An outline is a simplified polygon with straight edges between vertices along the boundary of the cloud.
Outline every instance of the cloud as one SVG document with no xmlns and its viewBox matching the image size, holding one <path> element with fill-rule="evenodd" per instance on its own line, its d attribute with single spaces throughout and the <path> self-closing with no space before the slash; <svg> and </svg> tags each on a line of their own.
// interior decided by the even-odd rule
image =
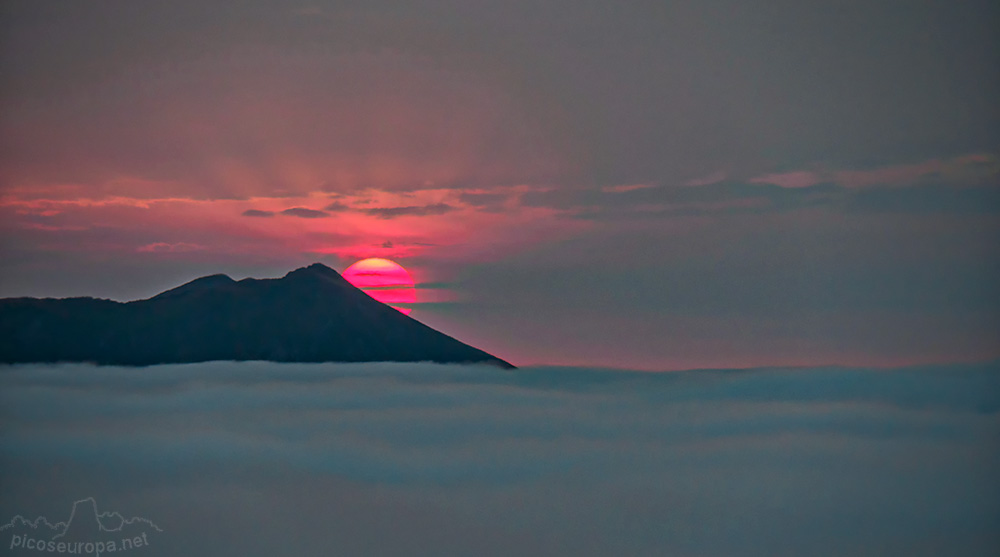
<svg viewBox="0 0 1000 557">
<path fill-rule="evenodd" d="M 204 245 L 184 242 L 177 242 L 173 243 L 165 242 L 157 242 L 138 247 L 137 252 L 166 252 L 171 253 L 182 252 L 201 251 L 206 249 Z"/>
<path fill-rule="evenodd" d="M 384 219 L 391 219 L 406 216 L 422 216 L 441 215 L 456 210 L 453 206 L 443 203 L 437 203 L 432 205 L 418 206 L 390 207 L 368 208 L 362 209 L 361 212 L 373 216 Z"/>
<path fill-rule="evenodd" d="M 895 186 L 924 185 L 930 182 L 947 182 L 958 187 L 981 186 L 996 186 L 1000 173 L 1000 163 L 996 154 L 978 153 L 971 153 L 947 159 L 932 159 L 913 163 L 892 165 L 864 169 L 842 170 L 834 173 L 834 179 L 845 187 L 856 188 Z"/>
<path fill-rule="evenodd" d="M 334 212 L 342 212 L 351 210 L 350 207 L 338 201 L 327 205 L 324 209 L 325 211 Z"/>
<path fill-rule="evenodd" d="M 437 203 L 419 206 L 377 207 L 366 207 L 350 206 L 338 201 L 325 207 L 325 211 L 338 212 L 354 212 L 376 217 L 380 219 L 392 219 L 407 216 L 431 216 L 442 215 L 457 210 L 457 207 L 444 203 Z M 358 205 L 364 204 L 359 201 Z"/>
<path fill-rule="evenodd" d="M 715 216 L 720 217 L 753 214 L 771 214 L 824 205 L 837 210 L 840 200 L 846 195 L 846 191 L 831 184 L 818 184 L 797 188 L 788 188 L 765 182 L 750 183 L 727 181 L 718 181 L 694 187 L 686 185 L 663 185 L 614 191 L 599 189 L 555 189 L 528 192 L 521 196 L 521 202 L 527 206 L 549 207 L 566 211 L 576 218 L 592 220 L 649 219 L 666 221 L 673 217 L 700 216 Z"/>
<path fill-rule="evenodd" d="M 438 189 L 416 190 L 405 195 L 381 190 L 364 190 L 340 197 L 341 210 L 319 211 L 321 206 L 334 202 L 322 194 L 298 197 L 255 197 L 248 200 L 155 198 L 52 199 L 0 196 L 0 259 L 19 263 L 0 276 L 0 296 L 62 296 L 95 295 L 123 300 L 149 295 L 205 274 L 226 272 L 255 277 L 278 276 L 297 267 L 320 260 L 340 269 L 354 259 L 374 256 L 409 259 L 407 266 L 437 266 L 463 258 L 467 261 L 502 257 L 542 238 L 561 238 L 580 225 L 560 218 L 553 209 L 516 206 L 517 189 L 505 192 L 512 199 L 509 211 L 485 211 L 462 204 L 458 192 Z M 204 250 L 183 252 L 141 247 L 159 243 L 202 245 Z M 74 271 L 54 272 L 47 266 L 58 260 Z M 172 270 L 140 271 L 145 267 L 156 266 L 170 260 Z M 299 218 L 275 218 L 289 208 L 298 209 Z M 334 218 L 307 218 L 318 214 L 338 215 Z M 90 257 L 101 257 L 103 263 L 96 267 Z M 391 218 L 394 214 L 427 215 Z M 394 247 L 380 247 L 388 239 Z M 107 276 L 96 277 L 98 269 Z"/>
<path fill-rule="evenodd" d="M 329 216 L 328 212 L 310 209 L 307 208 L 296 207 L 282 210 L 280 214 L 284 215 L 307 219 L 324 218 Z"/>
<path fill-rule="evenodd" d="M 498 211 L 503 210 L 510 200 L 517 198 L 509 192 L 492 192 L 488 191 L 477 191 L 461 192 L 458 197 L 462 203 L 486 211 Z"/>
<path fill-rule="evenodd" d="M 904 164 L 884 165 L 865 168 L 852 168 L 830 169 L 820 171 L 804 170 L 771 173 L 749 179 L 750 184 L 772 184 L 787 188 L 799 188 L 812 186 L 824 182 L 830 182 L 846 188 L 854 189 L 891 186 L 906 187 L 925 185 L 930 181 L 946 182 L 960 187 L 994 185 L 1000 173 L 1000 162 L 995 154 L 981 153 L 972 153 L 941 160 L 937 158 Z"/>
<path fill-rule="evenodd" d="M 704 176 L 690 180 L 684 183 L 685 186 L 694 187 L 708 185 L 716 183 L 725 180 L 728 175 L 726 171 L 720 170 Z"/>
<path fill-rule="evenodd" d="M 655 184 L 628 184 L 624 185 L 605 186 L 601 188 L 601 191 L 607 193 L 622 193 L 655 187 Z"/>
<path fill-rule="evenodd" d="M 647 373 L 581 368 L 523 368 L 513 373 L 487 367 L 420 364 L 291 364 L 213 362 L 134 369 L 80 365 L 0 366 L 0 401 L 6 419 L 0 446 L 6 481 L 0 484 L 0 520 L 14 515 L 59 517 L 71 501 L 88 496 L 153 520 L 165 530 L 150 555 L 237 553 L 241 555 L 314 554 L 321 546 L 358 555 L 411 554 L 415 546 L 428 555 L 748 554 L 807 554 L 819 544 L 832 554 L 858 554 L 872 547 L 895 554 L 920 554 L 926 542 L 919 527 L 933 524 L 933 553 L 989 554 L 996 549 L 995 524 L 1000 456 L 995 442 L 1000 426 L 1000 368 L 995 364 L 883 370 L 819 368 Z"/>
<path fill-rule="evenodd" d="M 729 217 L 745 215 L 767 215 L 807 209 L 821 209 L 833 214 L 864 211 L 918 215 L 930 213 L 990 213 L 995 211 L 1000 173 L 1000 164 L 994 155 L 975 153 L 942 160 L 937 159 L 910 164 L 861 169 L 819 170 L 798 170 L 765 174 L 742 180 L 724 180 L 725 174 L 719 173 L 679 185 L 669 182 L 654 185 L 577 188 L 541 188 L 526 192 L 518 198 L 524 206 L 556 208 L 575 218 L 590 220 L 665 219 L 696 216 Z"/>
<path fill-rule="evenodd" d="M 267 211 L 252 209 L 248 209 L 242 213 L 241 212 L 242 216 L 253 217 L 273 217 L 276 213 L 272 211 Z"/>
<path fill-rule="evenodd" d="M 821 181 L 820 176 L 813 172 L 807 171 L 792 171 L 794 172 L 774 173 L 752 178 L 748 181 L 752 183 L 774 184 L 786 188 L 800 188 L 815 185 Z"/>
</svg>

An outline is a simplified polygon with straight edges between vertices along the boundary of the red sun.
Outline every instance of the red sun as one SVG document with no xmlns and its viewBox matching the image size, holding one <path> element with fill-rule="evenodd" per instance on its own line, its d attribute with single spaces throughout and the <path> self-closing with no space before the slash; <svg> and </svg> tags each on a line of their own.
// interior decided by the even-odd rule
<svg viewBox="0 0 1000 557">
<path fill-rule="evenodd" d="M 390 260 L 381 258 L 368 258 L 354 263 L 343 272 L 342 276 L 356 287 L 364 291 L 373 298 L 394 308 L 406 315 L 412 311 L 410 307 L 398 307 L 392 304 L 411 304 L 416 302 L 415 284 L 409 273 L 400 265 Z"/>
</svg>

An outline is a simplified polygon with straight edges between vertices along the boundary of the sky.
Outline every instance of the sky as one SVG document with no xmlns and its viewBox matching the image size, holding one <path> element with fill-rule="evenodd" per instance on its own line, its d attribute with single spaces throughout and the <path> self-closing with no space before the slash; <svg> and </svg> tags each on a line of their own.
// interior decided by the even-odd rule
<svg viewBox="0 0 1000 557">
<path fill-rule="evenodd" d="M 318 260 L 340 271 L 362 257 L 385 257 L 401 263 L 419 283 L 412 317 L 517 364 L 591 365 L 639 369 L 833 364 L 879 366 L 1000 359 L 1000 261 L 995 244 L 1000 232 L 1000 7 L 990 1 L 732 1 L 648 2 L 439 0 L 302 2 L 56 2 L 33 0 L 0 3 L 0 296 L 95 296 L 125 301 L 144 298 L 202 275 L 273 278 Z"/>
<path fill-rule="evenodd" d="M 0 432 L 0 541 L 7 550 L 13 535 L 43 536 L 11 519 L 66 521 L 74 501 L 94 497 L 99 511 L 146 518 L 162 531 L 151 532 L 141 555 L 280 555 L 689 556 L 996 555 L 1000 542 L 996 519 L 1000 516 L 1000 375 L 996 364 L 931 366 L 889 370 L 826 368 L 650 373 L 578 368 L 524 368 L 513 372 L 490 367 L 420 364 L 296 364 L 213 362 L 143 369 L 65 365 L 0 366 L 0 400 L 5 426 Z M 16 548 L 11 555 L 38 555 L 38 551 Z"/>
</svg>

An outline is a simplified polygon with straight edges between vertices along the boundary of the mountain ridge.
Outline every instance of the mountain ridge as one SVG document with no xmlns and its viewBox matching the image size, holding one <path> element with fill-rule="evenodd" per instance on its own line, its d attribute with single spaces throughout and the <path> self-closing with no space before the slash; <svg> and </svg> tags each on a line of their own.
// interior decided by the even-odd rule
<svg viewBox="0 0 1000 557">
<path fill-rule="evenodd" d="M 369 297 L 328 266 L 318 263 L 291 271 L 281 278 L 236 280 L 221 274 L 204 276 L 141 301 L 120 302 L 91 298 L 0 298 L 0 363 L 49 362 L 88 362 L 113 365 L 144 365 L 222 360 L 261 360 L 283 362 L 365 362 L 370 361 L 464 363 L 487 363 L 510 369 L 515 367 L 499 358 L 461 342 Z"/>
</svg>

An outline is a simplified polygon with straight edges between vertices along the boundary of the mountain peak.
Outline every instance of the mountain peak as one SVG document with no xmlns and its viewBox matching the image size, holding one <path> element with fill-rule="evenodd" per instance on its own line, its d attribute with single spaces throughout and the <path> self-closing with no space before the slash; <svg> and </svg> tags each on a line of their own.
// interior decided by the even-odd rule
<svg viewBox="0 0 1000 557">
<path fill-rule="evenodd" d="M 285 275 L 286 278 L 295 275 L 308 275 L 331 276 L 340 277 L 340 274 L 335 270 L 319 262 L 293 270 Z"/>
<path fill-rule="evenodd" d="M 293 282 L 297 282 L 301 280 L 305 280 L 309 282 L 315 282 L 317 281 L 328 284 L 335 284 L 344 287 L 355 288 L 352 284 L 341 276 L 337 271 L 321 263 L 315 263 L 308 266 L 296 269 L 286 274 L 281 280 L 289 280 Z"/>
<path fill-rule="evenodd" d="M 302 268 L 299 270 L 308 270 L 313 272 L 317 272 L 338 274 L 335 270 L 321 263 L 317 262 Z"/>
<path fill-rule="evenodd" d="M 289 362 L 369 362 L 373 361 L 463 363 L 479 362 L 513 368 L 509 363 L 431 328 L 370 297 L 328 266 L 317 263 L 291 271 L 281 279 L 246 279 L 236 282 L 224 275 L 205 276 L 154 297 L 124 304 L 108 301 L 0 299 L 0 363 L 77 361 L 125 365 L 143 365 L 221 360 L 259 360 Z"/>
<path fill-rule="evenodd" d="M 151 299 L 160 299 L 169 298 L 211 289 L 223 285 L 230 284 L 235 282 L 232 278 L 224 274 L 214 274 L 195 279 L 182 285 L 166 291 L 159 294 Z"/>
</svg>

